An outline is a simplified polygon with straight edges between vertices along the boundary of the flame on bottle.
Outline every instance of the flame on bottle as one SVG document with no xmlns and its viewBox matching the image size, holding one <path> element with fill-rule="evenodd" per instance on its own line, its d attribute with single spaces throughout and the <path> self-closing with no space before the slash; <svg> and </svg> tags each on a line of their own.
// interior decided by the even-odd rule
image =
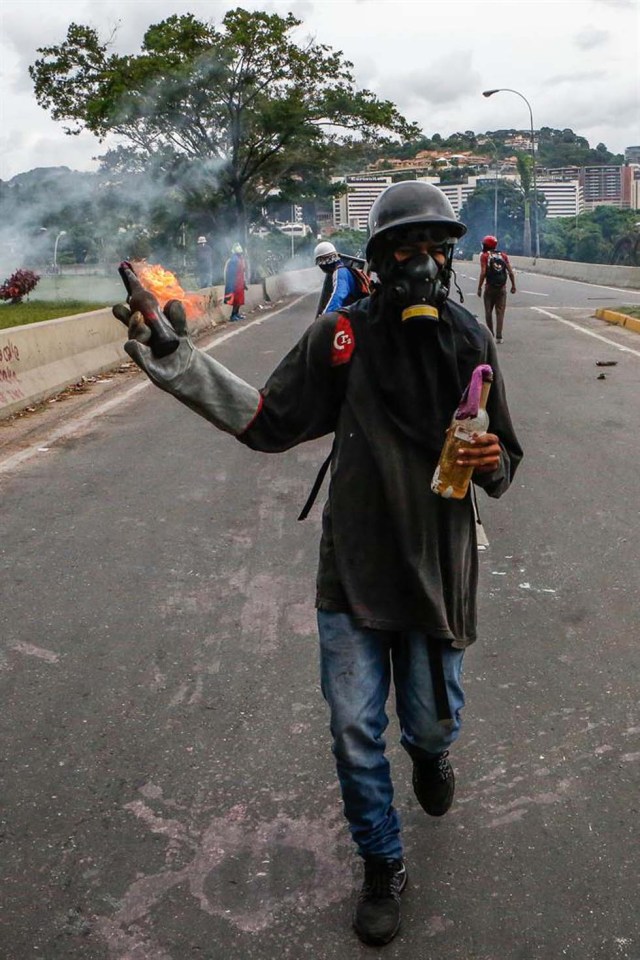
<svg viewBox="0 0 640 960">
<path fill-rule="evenodd" d="M 133 269 L 143 286 L 155 296 L 162 309 L 169 300 L 173 299 L 182 301 L 188 321 L 202 316 L 206 309 L 206 298 L 194 293 L 186 292 L 182 287 L 173 273 L 158 264 L 148 264 L 143 261 L 136 261 L 132 263 Z"/>
</svg>

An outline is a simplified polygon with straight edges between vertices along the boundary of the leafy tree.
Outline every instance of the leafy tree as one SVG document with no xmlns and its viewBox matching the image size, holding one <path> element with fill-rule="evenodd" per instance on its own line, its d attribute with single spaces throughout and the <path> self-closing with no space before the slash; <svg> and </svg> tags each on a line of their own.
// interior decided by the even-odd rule
<svg viewBox="0 0 640 960">
<path fill-rule="evenodd" d="M 447 169 L 443 169 L 437 172 L 442 184 L 447 184 L 466 183 L 468 177 L 476 174 L 475 168 L 465 167 L 454 167 Z"/>
<path fill-rule="evenodd" d="M 615 242 L 621 234 L 635 225 L 638 219 L 638 213 L 634 210 L 624 210 L 610 206 L 602 205 L 597 207 L 591 212 L 590 216 L 593 222 L 597 224 L 601 229 L 603 238 L 608 242 Z"/>
<path fill-rule="evenodd" d="M 564 238 L 560 235 L 551 234 L 541 238 L 541 253 L 544 258 L 560 260 L 567 259 L 567 247 Z"/>
<path fill-rule="evenodd" d="M 29 68 L 38 102 L 56 119 L 70 124 L 64 129 L 71 135 L 87 129 L 101 139 L 116 133 L 127 143 L 130 163 L 154 161 L 156 174 L 169 177 L 208 204 L 218 195 L 232 202 L 238 230 L 245 232 L 249 206 L 257 204 L 286 178 L 305 177 L 310 171 L 328 175 L 339 144 L 352 144 L 360 138 L 372 145 L 391 134 L 405 139 L 417 136 L 418 128 L 406 121 L 390 101 L 381 101 L 368 91 L 356 89 L 350 63 L 325 45 L 309 42 L 302 48 L 290 36 L 301 22 L 290 13 L 285 17 L 264 12 L 249 12 L 239 7 L 226 13 L 220 29 L 191 15 L 174 15 L 147 28 L 139 55 L 112 54 L 93 28 L 72 23 L 62 44 L 38 49 L 42 56 Z"/>
<path fill-rule="evenodd" d="M 331 234 L 330 240 L 339 252 L 347 255 L 364 258 L 367 239 L 367 231 L 344 228 Z"/>
<path fill-rule="evenodd" d="M 553 218 L 547 220 L 541 224 L 540 236 L 541 254 L 544 258 L 553 259 L 568 259 L 568 242 L 566 226 L 567 218 Z"/>
<path fill-rule="evenodd" d="M 495 185 L 483 184 L 476 188 L 463 205 L 459 215 L 462 222 L 467 225 L 468 231 L 459 244 L 465 256 L 469 256 L 479 251 L 482 237 L 494 231 L 494 219 Z M 520 188 L 511 181 L 499 180 L 497 185 L 498 197 L 498 206 L 497 229 L 501 248 L 515 254 L 522 253 L 522 245 L 524 218 L 524 196 Z"/>
<path fill-rule="evenodd" d="M 594 210 L 575 217 L 554 218 L 542 223 L 541 250 L 544 257 L 584 262 L 604 263 L 615 262 L 633 264 L 635 260 L 634 246 L 635 238 L 630 230 L 637 216 L 635 211 L 623 210 L 607 206 L 599 206 Z M 627 250 L 622 249 L 627 240 Z"/>
<path fill-rule="evenodd" d="M 521 153 L 516 154 L 517 164 L 517 168 L 520 179 L 520 183 L 524 198 L 523 246 L 524 256 L 531 256 L 532 251 L 531 218 L 531 187 L 533 162 L 531 156 Z"/>
<path fill-rule="evenodd" d="M 608 258 L 608 247 L 604 240 L 601 229 L 596 223 L 591 222 L 579 228 L 575 231 L 575 237 L 573 247 L 573 259 L 579 262 L 606 262 Z"/>
</svg>

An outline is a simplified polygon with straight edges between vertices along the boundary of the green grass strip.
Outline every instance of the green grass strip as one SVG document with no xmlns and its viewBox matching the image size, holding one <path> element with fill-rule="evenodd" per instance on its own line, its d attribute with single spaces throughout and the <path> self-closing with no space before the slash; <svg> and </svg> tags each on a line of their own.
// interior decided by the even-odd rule
<svg viewBox="0 0 640 960">
<path fill-rule="evenodd" d="M 635 305 L 633 306 L 627 306 L 615 307 L 607 308 L 619 313 L 620 313 L 636 318 L 640 319 L 640 306 Z"/>
<path fill-rule="evenodd" d="M 29 324 L 91 311 L 102 309 L 110 304 L 73 300 L 60 300 L 58 301 L 33 301 L 16 304 L 6 304 L 0 305 L 0 329 Z"/>
</svg>

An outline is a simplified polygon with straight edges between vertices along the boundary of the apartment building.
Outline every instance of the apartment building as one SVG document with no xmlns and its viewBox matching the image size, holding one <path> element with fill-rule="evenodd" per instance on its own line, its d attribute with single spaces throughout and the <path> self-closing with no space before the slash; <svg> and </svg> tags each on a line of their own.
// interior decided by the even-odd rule
<svg viewBox="0 0 640 960">
<path fill-rule="evenodd" d="M 640 211 L 640 164 L 633 166 L 633 177 L 630 186 L 630 207 L 631 209 Z"/>
<path fill-rule="evenodd" d="M 346 193 L 334 199 L 333 204 L 333 219 L 335 227 L 346 227 L 359 230 L 366 230 L 368 225 L 368 217 L 371 207 L 378 196 L 392 181 L 391 176 L 347 176 L 332 178 L 332 183 L 345 183 L 347 187 Z"/>
<path fill-rule="evenodd" d="M 640 209 L 640 165 L 601 165 L 589 167 L 568 167 L 539 170 L 537 177 L 537 190 L 544 195 L 547 206 L 547 218 L 572 217 L 601 205 L 611 205 L 628 209 Z M 391 176 L 349 176 L 340 178 L 334 178 L 334 182 L 346 182 L 347 193 L 334 201 L 333 220 L 336 227 L 345 226 L 362 230 L 367 229 L 368 215 L 375 198 L 393 181 Z M 418 178 L 419 180 L 437 185 L 449 199 L 457 216 L 467 199 L 478 186 L 495 185 L 496 177 L 489 174 L 467 177 L 466 182 L 455 184 L 442 184 L 438 176 Z M 497 179 L 519 183 L 518 175 L 506 172 Z"/>
<path fill-rule="evenodd" d="M 469 177 L 466 183 L 454 184 L 444 184 L 440 183 L 439 179 L 431 179 L 428 181 L 434 183 L 446 195 L 450 202 L 457 217 L 465 202 L 477 186 L 477 177 Z"/>
<path fill-rule="evenodd" d="M 552 178 L 543 177 L 537 179 L 537 191 L 543 194 L 547 205 L 547 218 L 576 216 L 584 211 L 584 201 L 583 190 L 579 177 L 571 178 L 564 178 L 560 177 Z"/>
<path fill-rule="evenodd" d="M 618 165 L 597 165 L 582 168 L 582 175 L 585 205 L 586 210 L 593 210 L 596 206 L 605 204 L 618 207 L 622 206 L 622 183 L 621 172 L 622 168 Z"/>
</svg>

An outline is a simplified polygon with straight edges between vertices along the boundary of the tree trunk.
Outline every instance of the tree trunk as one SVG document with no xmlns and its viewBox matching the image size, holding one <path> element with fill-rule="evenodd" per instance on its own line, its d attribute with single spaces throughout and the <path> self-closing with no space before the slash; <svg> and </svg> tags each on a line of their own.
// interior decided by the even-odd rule
<svg viewBox="0 0 640 960">
<path fill-rule="evenodd" d="M 234 195 L 236 214 L 236 229 L 239 242 L 246 251 L 248 232 L 248 226 L 246 220 L 246 209 L 245 205 L 243 187 L 240 185 L 234 189 Z"/>
</svg>

